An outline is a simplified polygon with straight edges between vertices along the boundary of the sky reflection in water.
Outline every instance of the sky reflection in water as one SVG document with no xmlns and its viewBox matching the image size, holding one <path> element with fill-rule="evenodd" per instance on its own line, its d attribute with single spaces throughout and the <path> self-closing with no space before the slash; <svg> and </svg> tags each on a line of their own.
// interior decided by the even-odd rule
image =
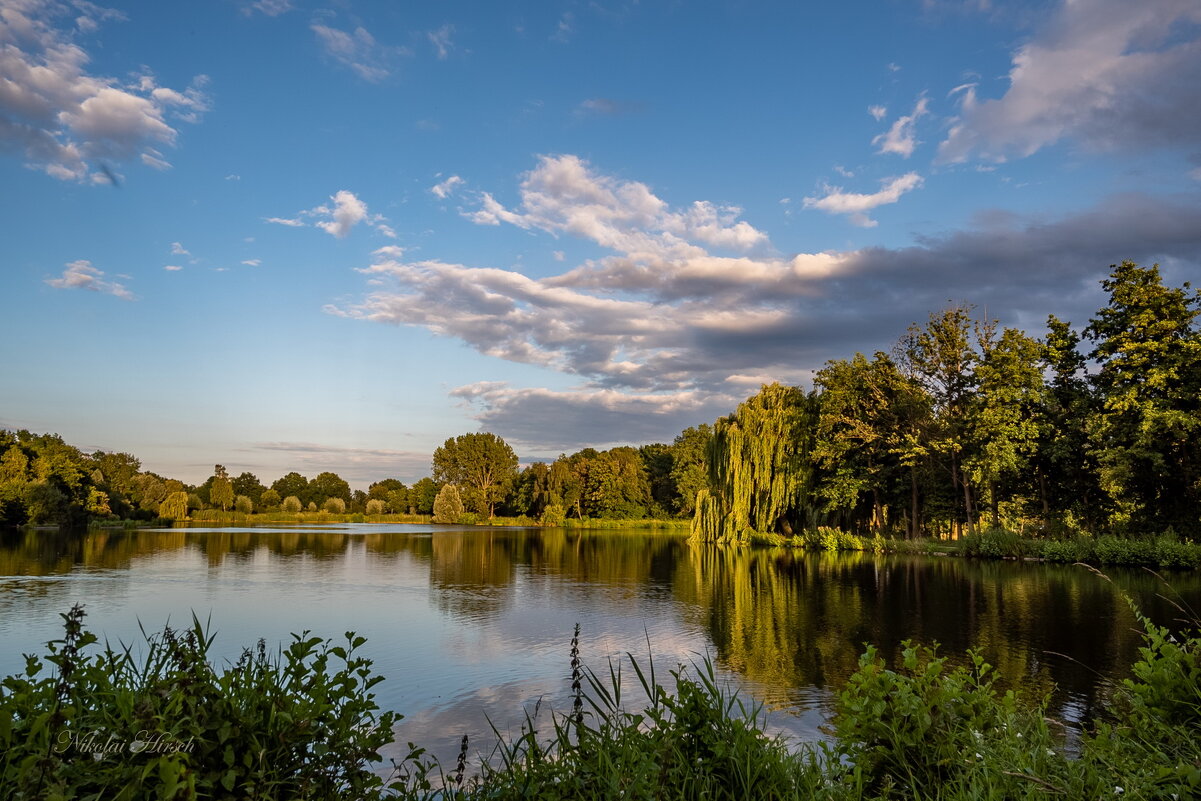
<svg viewBox="0 0 1201 801">
<path fill-rule="evenodd" d="M 12 673 L 60 632 L 58 613 L 83 602 L 89 628 L 112 641 L 137 642 L 139 621 L 149 631 L 190 622 L 193 612 L 216 631 L 215 656 L 231 660 L 262 636 L 272 648 L 304 629 L 334 639 L 350 629 L 369 638 L 364 650 L 387 680 L 376 688 L 379 704 L 406 715 L 396 735 L 452 759 L 463 732 L 472 736 L 473 750 L 490 748 L 489 720 L 502 731 L 517 731 L 526 711 L 569 708 L 569 649 L 573 625 L 581 624 L 581 652 L 589 667 L 606 674 L 607 660 L 631 652 L 645 663 L 649 649 L 662 682 L 677 665 L 716 655 L 722 674 L 769 704 L 773 730 L 812 739 L 830 712 L 833 695 L 853 669 L 865 642 L 875 643 L 889 660 L 896 658 L 902 639 L 939 643 L 952 659 L 977 643 L 1008 680 L 1034 693 L 1053 692 L 1056 710 L 1072 719 L 1088 716 L 1101 700 L 1104 685 L 1124 675 L 1139 643 L 1132 615 L 1116 591 L 1126 587 L 1155 619 L 1167 622 L 1176 612 L 1154 594 L 1164 588 L 1142 571 L 1112 571 L 1114 586 L 1077 567 L 852 554 L 804 556 L 790 551 L 691 549 L 679 535 L 354 524 L 329 527 L 203 528 L 65 535 L 35 532 L 0 539 L 0 672 Z M 1196 607 L 1201 583 L 1195 575 L 1181 574 L 1172 583 Z M 640 702 L 627 664 L 624 675 L 631 706 Z"/>
</svg>

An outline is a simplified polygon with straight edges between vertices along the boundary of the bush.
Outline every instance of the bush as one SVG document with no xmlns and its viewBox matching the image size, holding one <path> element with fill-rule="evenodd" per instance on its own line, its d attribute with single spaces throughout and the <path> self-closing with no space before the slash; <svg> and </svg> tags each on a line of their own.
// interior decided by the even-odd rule
<svg viewBox="0 0 1201 801">
<path fill-rule="evenodd" d="M 282 503 L 282 509 L 285 513 L 294 514 L 300 514 L 302 507 L 301 501 L 295 496 L 287 496 Z"/>
<path fill-rule="evenodd" d="M 322 507 L 324 512 L 332 514 L 344 514 L 346 510 L 346 503 L 342 498 L 336 497 L 331 497 L 326 499 Z"/>
<path fill-rule="evenodd" d="M 56 675 L 46 675 L 44 662 L 30 655 L 24 674 L 5 678 L 0 703 L 0 785 L 8 798 L 378 798 L 383 780 L 371 769 L 399 717 L 391 712 L 378 713 L 371 688 L 383 679 L 371 676 L 371 661 L 355 653 L 365 640 L 348 633 L 342 646 L 301 633 L 278 656 L 269 656 L 261 639 L 256 651 L 245 650 L 236 664 L 219 674 L 207 660 L 212 639 L 194 617 L 192 628 L 146 637 L 146 656 L 135 661 L 130 648 L 89 653 L 97 638 L 82 628 L 83 609 L 77 605 L 66 615 L 64 639 L 50 643 L 47 661 L 57 667 Z"/>
<path fill-rule="evenodd" d="M 1041 558 L 1049 562 L 1064 563 L 1072 563 L 1080 561 L 1087 561 L 1091 556 L 1091 548 L 1086 540 L 1053 540 L 1039 541 L 1038 548 L 1038 553 Z"/>
<path fill-rule="evenodd" d="M 962 555 L 986 558 L 1018 558 L 1027 554 L 1027 546 L 1031 541 L 1022 539 L 1018 533 L 999 528 L 990 528 L 964 537 L 959 540 L 959 547 Z"/>
<path fill-rule="evenodd" d="M 548 527 L 559 527 L 563 526 L 565 518 L 565 510 L 561 505 L 551 504 L 544 509 L 539 519 L 538 525 Z"/>
</svg>

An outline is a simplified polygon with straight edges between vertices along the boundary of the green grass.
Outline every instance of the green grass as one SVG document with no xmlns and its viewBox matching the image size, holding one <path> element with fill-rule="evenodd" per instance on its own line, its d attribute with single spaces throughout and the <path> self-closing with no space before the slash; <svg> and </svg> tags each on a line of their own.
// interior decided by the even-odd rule
<svg viewBox="0 0 1201 801">
<path fill-rule="evenodd" d="M 957 540 L 903 539 L 881 536 L 862 536 L 829 527 L 819 527 L 791 536 L 769 533 L 751 532 L 748 544 L 778 547 L 791 547 L 814 551 L 853 551 L 882 553 L 938 554 L 990 559 L 1021 559 L 1062 563 L 1084 563 L 1103 566 L 1137 566 L 1174 569 L 1201 569 L 1201 544 L 1181 539 L 1171 532 L 1148 538 L 1119 537 L 1111 534 L 1098 537 L 1044 538 L 1029 537 L 1003 528 L 985 529 Z"/>
</svg>

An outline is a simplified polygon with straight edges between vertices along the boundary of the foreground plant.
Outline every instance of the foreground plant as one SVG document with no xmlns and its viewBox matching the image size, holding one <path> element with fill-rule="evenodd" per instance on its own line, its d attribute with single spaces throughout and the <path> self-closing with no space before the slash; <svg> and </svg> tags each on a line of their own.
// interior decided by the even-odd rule
<svg viewBox="0 0 1201 801">
<path fill-rule="evenodd" d="M 97 638 L 82 628 L 83 608 L 77 605 L 64 617 L 64 638 L 50 643 L 46 661 L 57 668 L 52 676 L 38 657 L 28 655 L 25 672 L 0 681 L 0 786 L 11 799 L 98 798 L 194 798 L 231 799 L 323 798 L 353 799 L 378 797 L 384 781 L 371 769 L 381 748 L 392 741 L 392 727 L 400 717 L 392 712 L 379 713 L 371 690 L 382 678 L 371 674 L 371 661 L 355 653 L 366 640 L 349 633 L 341 645 L 302 633 L 277 655 L 268 654 L 263 640 L 222 673 L 215 670 L 207 657 L 213 639 L 197 619 L 182 633 L 170 628 L 145 639 L 145 655 L 136 659 L 131 646 L 89 653 Z"/>
</svg>

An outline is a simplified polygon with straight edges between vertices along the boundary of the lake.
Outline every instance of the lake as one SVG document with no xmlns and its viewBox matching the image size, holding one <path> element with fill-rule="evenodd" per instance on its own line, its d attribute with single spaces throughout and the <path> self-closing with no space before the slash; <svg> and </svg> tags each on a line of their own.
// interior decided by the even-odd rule
<svg viewBox="0 0 1201 801">
<path fill-rule="evenodd" d="M 0 674 L 23 669 L 22 652 L 43 653 L 45 641 L 61 636 L 59 613 L 84 603 L 87 628 L 114 643 L 140 641 L 139 623 L 149 631 L 190 623 L 193 612 L 216 632 L 215 656 L 232 661 L 262 636 L 273 649 L 301 630 L 336 639 L 349 629 L 369 638 L 364 650 L 387 680 L 375 688 L 380 706 L 405 714 L 396 739 L 416 742 L 452 760 L 462 734 L 471 734 L 474 749 L 488 750 L 489 719 L 501 730 L 517 731 L 527 710 L 569 707 L 569 642 L 579 622 L 584 663 L 601 673 L 624 652 L 653 657 L 659 675 L 707 654 L 715 659 L 721 676 L 768 705 L 772 730 L 807 740 L 820 737 L 837 693 L 869 641 L 894 661 L 904 640 L 941 644 L 942 653 L 955 658 L 976 644 L 1014 687 L 1053 697 L 1052 712 L 1068 722 L 1088 719 L 1105 700 L 1105 688 L 1127 675 L 1140 643 L 1135 618 L 1120 594 L 1127 591 L 1153 619 L 1166 624 L 1180 615 L 1160 594 L 1171 591 L 1144 570 L 1109 570 L 1112 584 L 1081 567 L 938 557 L 808 554 L 780 549 L 693 548 L 680 534 L 373 524 L 341 524 L 324 526 L 202 527 L 85 533 L 26 532 L 0 537 Z M 1201 608 L 1201 577 L 1187 572 L 1167 577 L 1192 608 Z"/>
</svg>

